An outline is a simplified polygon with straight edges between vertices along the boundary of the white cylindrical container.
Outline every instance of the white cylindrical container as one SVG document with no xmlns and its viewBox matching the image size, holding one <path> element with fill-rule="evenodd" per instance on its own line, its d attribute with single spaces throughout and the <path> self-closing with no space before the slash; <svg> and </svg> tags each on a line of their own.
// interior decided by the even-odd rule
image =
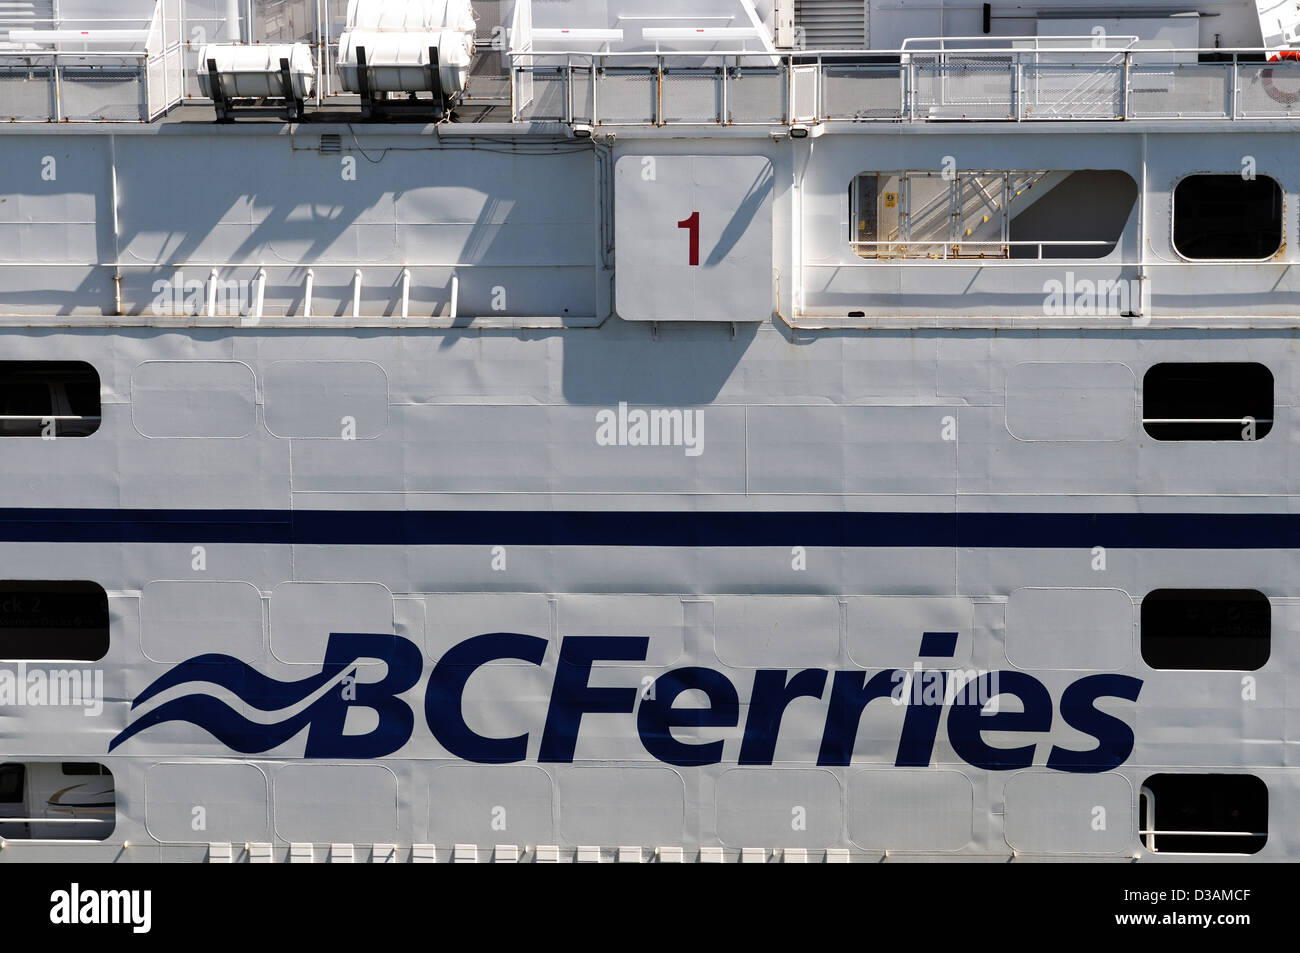
<svg viewBox="0 0 1300 953">
<path fill-rule="evenodd" d="M 467 45 L 464 34 L 457 31 L 398 33 L 358 30 L 343 34 L 340 39 L 338 67 L 344 88 L 350 92 L 361 92 L 358 71 L 358 49 L 364 47 L 372 92 L 415 92 L 429 90 L 428 67 L 430 63 L 430 47 L 437 48 L 442 89 L 449 96 L 464 92 L 468 78 L 472 48 Z"/>
<path fill-rule="evenodd" d="M 197 69 L 200 88 L 204 96 L 212 97 L 208 65 L 214 59 L 226 96 L 239 98 L 253 98 L 280 97 L 284 96 L 280 60 L 288 59 L 294 97 L 301 100 L 310 97 L 314 83 L 315 68 L 310 47 L 305 43 L 292 44 L 242 45 L 209 44 L 201 49 Z"/>
<path fill-rule="evenodd" d="M 473 35 L 476 23 L 470 0 L 350 0 L 347 17 L 347 30 L 363 30 L 387 32 L 425 32 L 445 30 L 466 31 Z"/>
</svg>

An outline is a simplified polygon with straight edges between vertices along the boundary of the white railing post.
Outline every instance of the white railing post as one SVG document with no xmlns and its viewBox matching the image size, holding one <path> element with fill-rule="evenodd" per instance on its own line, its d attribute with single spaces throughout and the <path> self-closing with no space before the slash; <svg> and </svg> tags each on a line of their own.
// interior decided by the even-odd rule
<svg viewBox="0 0 1300 953">
<path fill-rule="evenodd" d="M 906 77 L 905 81 L 907 106 L 907 117 L 910 122 L 916 122 L 916 104 L 917 94 L 916 65 L 914 57 L 909 57 L 906 66 Z"/>
<path fill-rule="evenodd" d="M 1131 89 L 1131 70 L 1132 60 L 1131 51 L 1125 50 L 1122 79 L 1122 110 L 1121 119 L 1127 121 L 1131 115 L 1130 93 Z"/>
<path fill-rule="evenodd" d="M 814 109 L 814 122 L 820 123 L 826 118 L 825 93 L 825 73 L 824 54 L 818 52 L 815 77 L 816 89 L 816 95 Z"/>
<path fill-rule="evenodd" d="M 787 125 L 793 124 L 795 111 L 794 98 L 794 70 L 793 53 L 785 60 L 786 96 L 786 107 L 784 111 L 784 120 Z"/>
<path fill-rule="evenodd" d="M 326 0 L 315 0 L 316 33 L 315 37 L 317 54 L 314 58 L 316 71 L 315 96 L 315 103 L 318 108 L 322 105 L 324 96 L 325 56 L 325 48 L 324 23 L 326 15 L 325 8 Z"/>
<path fill-rule="evenodd" d="M 311 268 L 306 271 L 304 295 L 303 315 L 304 319 L 311 319 L 312 302 L 314 286 L 314 272 Z"/>
<path fill-rule="evenodd" d="M 1228 93 L 1229 103 L 1228 118 L 1235 121 L 1238 117 L 1238 89 L 1240 81 L 1239 54 L 1234 51 L 1232 58 L 1231 73 L 1229 79 L 1229 88 Z"/>
<path fill-rule="evenodd" d="M 566 78 L 565 88 L 566 90 L 566 114 L 565 121 L 571 124 L 576 122 L 574 110 L 574 88 L 572 58 L 572 54 L 566 54 L 565 72 Z"/>
<path fill-rule="evenodd" d="M 664 119 L 663 96 L 664 62 L 664 57 L 658 54 L 657 61 L 655 109 L 654 124 L 661 126 L 666 124 Z"/>
<path fill-rule="evenodd" d="M 720 106 L 719 121 L 721 125 L 727 125 L 729 120 L 728 111 L 728 69 L 725 56 L 723 60 L 719 76 L 721 84 L 720 97 L 719 96 Z M 738 54 L 736 58 L 737 66 L 741 60 Z"/>
<path fill-rule="evenodd" d="M 259 323 L 263 316 L 265 289 L 267 278 L 267 271 L 263 266 L 259 271 L 256 277 L 257 288 L 251 316 L 254 324 Z"/>
<path fill-rule="evenodd" d="M 403 270 L 402 275 L 402 294 L 401 317 L 404 322 L 409 318 L 409 304 L 410 292 L 411 272 L 409 268 Z"/>
<path fill-rule="evenodd" d="M 354 271 L 353 319 L 359 319 L 361 310 L 361 298 L 363 278 L 363 272 L 359 269 Z"/>
<path fill-rule="evenodd" d="M 1144 845 L 1148 851 L 1156 852 L 1155 837 L 1156 826 L 1155 821 L 1155 799 L 1154 792 L 1145 785 L 1140 788 L 1140 801 L 1144 802 L 1147 808 L 1145 830 L 1143 834 Z"/>
<path fill-rule="evenodd" d="M 214 318 L 215 314 L 218 274 L 218 270 L 214 267 L 210 272 L 208 289 L 207 316 L 210 320 Z"/>
<path fill-rule="evenodd" d="M 519 121 L 518 105 L 518 99 L 516 91 L 516 73 L 517 67 L 513 53 L 509 53 L 509 64 L 508 70 L 509 82 L 510 106 L 510 114 L 512 123 Z"/>
<path fill-rule="evenodd" d="M 1014 107 L 1013 117 L 1018 122 L 1024 118 L 1024 68 L 1022 56 L 1016 54 L 1012 68 L 1012 95 Z M 1036 50 L 1034 56 L 1038 57 Z"/>
</svg>

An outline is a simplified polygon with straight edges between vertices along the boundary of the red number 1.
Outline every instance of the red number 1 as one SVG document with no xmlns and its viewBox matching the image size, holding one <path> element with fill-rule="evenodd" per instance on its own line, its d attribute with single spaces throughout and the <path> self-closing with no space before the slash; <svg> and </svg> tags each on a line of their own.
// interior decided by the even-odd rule
<svg viewBox="0 0 1300 953">
<path fill-rule="evenodd" d="M 679 229 L 689 229 L 690 235 L 689 263 L 691 267 L 699 266 L 700 262 L 699 236 L 700 214 L 698 210 L 686 219 L 676 224 Z"/>
</svg>

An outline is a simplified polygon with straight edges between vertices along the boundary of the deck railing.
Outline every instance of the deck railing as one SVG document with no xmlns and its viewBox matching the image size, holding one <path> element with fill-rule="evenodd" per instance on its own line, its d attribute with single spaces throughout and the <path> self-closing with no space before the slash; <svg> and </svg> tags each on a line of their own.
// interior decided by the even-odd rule
<svg viewBox="0 0 1300 953">
<path fill-rule="evenodd" d="M 1211 120 L 1286 119 L 1300 117 L 1300 61 L 1265 61 L 1265 51 L 1252 49 L 1179 50 L 1051 47 L 947 50 L 835 51 L 792 53 L 514 53 L 511 86 L 514 121 L 547 121 L 599 125 L 747 125 L 946 121 Z"/>
<path fill-rule="evenodd" d="M 17 32 L 3 31 L 9 42 L 0 47 L 0 122 L 55 122 L 70 121 L 149 122 L 180 102 L 184 84 L 181 27 L 180 0 L 157 0 L 150 19 L 81 19 L 40 24 Z M 80 34 L 94 39 L 78 40 Z"/>
</svg>

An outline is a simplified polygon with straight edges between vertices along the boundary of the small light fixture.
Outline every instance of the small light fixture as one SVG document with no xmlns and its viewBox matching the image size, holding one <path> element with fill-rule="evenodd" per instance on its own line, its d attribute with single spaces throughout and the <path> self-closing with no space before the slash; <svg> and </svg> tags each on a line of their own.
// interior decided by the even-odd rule
<svg viewBox="0 0 1300 953">
<path fill-rule="evenodd" d="M 587 124 L 574 124 L 572 128 L 574 138 L 582 139 L 590 139 L 593 135 L 593 130 L 591 125 Z"/>
<path fill-rule="evenodd" d="M 795 139 L 803 139 L 809 137 L 809 128 L 803 125 L 796 124 L 791 126 L 789 133 L 790 138 Z"/>
</svg>

